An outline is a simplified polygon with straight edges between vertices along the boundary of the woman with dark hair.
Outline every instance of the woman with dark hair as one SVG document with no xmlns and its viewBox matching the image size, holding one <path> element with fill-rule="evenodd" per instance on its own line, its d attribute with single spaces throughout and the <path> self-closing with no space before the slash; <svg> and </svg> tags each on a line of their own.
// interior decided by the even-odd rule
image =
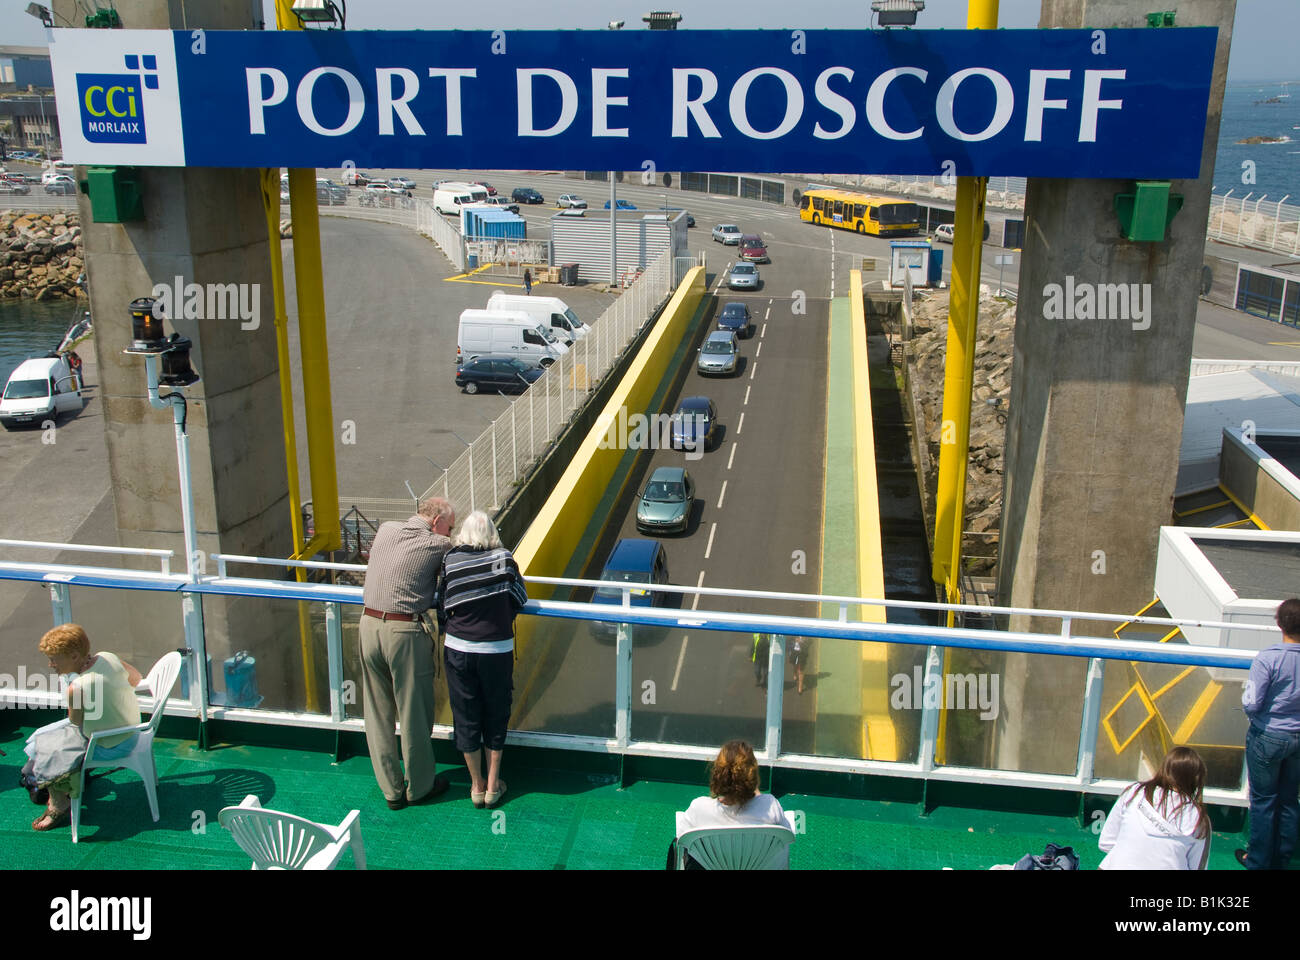
<svg viewBox="0 0 1300 960">
<path fill-rule="evenodd" d="M 1211 825 L 1202 800 L 1207 771 L 1204 761 L 1194 749 L 1180 745 L 1167 752 L 1158 771 L 1151 779 L 1131 785 L 1119 796 L 1106 821 L 1099 840 L 1100 849 L 1107 853 L 1099 869 L 1205 870 L 1210 845 Z"/>
<path fill-rule="evenodd" d="M 782 808 L 775 796 L 760 793 L 758 764 L 752 748 L 744 740 L 732 740 L 723 745 L 711 768 L 710 795 L 695 799 L 685 812 L 683 826 L 685 830 L 750 825 L 789 827 Z M 668 870 L 675 867 L 676 841 L 669 847 Z M 691 869 L 694 861 L 687 857 L 687 868 Z"/>
</svg>

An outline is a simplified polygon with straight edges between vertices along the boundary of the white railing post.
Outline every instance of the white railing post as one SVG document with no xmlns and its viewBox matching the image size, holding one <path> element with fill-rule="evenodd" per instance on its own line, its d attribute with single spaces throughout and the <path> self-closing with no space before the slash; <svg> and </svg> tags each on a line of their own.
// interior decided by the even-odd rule
<svg viewBox="0 0 1300 960">
<path fill-rule="evenodd" d="M 1095 751 L 1100 722 L 1102 693 L 1104 685 L 1104 661 L 1098 658 L 1094 658 L 1089 661 L 1081 725 L 1076 775 L 1081 785 L 1085 785 L 1094 778 Z"/>
<path fill-rule="evenodd" d="M 500 504 L 498 492 L 497 444 L 497 421 L 493 420 L 491 426 L 491 448 L 492 470 L 492 508 L 496 509 Z"/>
<path fill-rule="evenodd" d="M 67 584 L 49 583 L 53 618 L 53 624 L 57 626 L 73 622 L 69 588 Z"/>
<path fill-rule="evenodd" d="M 632 690 L 632 626 L 626 623 L 620 623 L 617 630 L 616 651 L 615 699 L 616 715 L 615 737 L 619 749 L 626 749 L 630 740 L 630 717 Z M 626 589 L 624 605 L 627 605 Z"/>
<path fill-rule="evenodd" d="M 469 444 L 468 466 L 469 476 L 469 490 L 470 508 L 472 513 L 476 508 L 476 504 L 474 492 L 474 476 L 473 453 L 473 443 Z"/>
<path fill-rule="evenodd" d="M 516 421 L 517 401 L 512 403 L 510 409 L 512 464 L 512 483 L 519 478 L 519 470 L 517 446 L 516 433 Z"/>
<path fill-rule="evenodd" d="M 325 605 L 327 648 L 331 720 L 337 723 L 345 720 L 345 707 L 343 695 L 342 637 L 340 603 L 328 601 Z"/>
<path fill-rule="evenodd" d="M 774 761 L 780 756 L 782 728 L 785 650 L 785 636 L 771 635 L 769 647 L 769 663 L 766 704 L 766 740 L 764 750 L 768 762 Z"/>
<path fill-rule="evenodd" d="M 924 696 L 925 691 L 933 689 L 944 690 L 944 680 L 942 673 L 942 647 L 930 646 L 927 653 L 925 670 L 922 688 L 922 697 L 923 709 L 921 721 L 920 742 L 918 754 L 918 766 L 922 772 L 928 772 L 934 768 L 936 760 L 937 737 L 941 708 L 938 698 Z"/>
</svg>

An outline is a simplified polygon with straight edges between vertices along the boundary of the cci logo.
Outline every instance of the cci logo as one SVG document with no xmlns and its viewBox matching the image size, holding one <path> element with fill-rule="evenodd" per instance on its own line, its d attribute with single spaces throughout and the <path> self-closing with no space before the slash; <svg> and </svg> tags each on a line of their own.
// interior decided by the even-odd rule
<svg viewBox="0 0 1300 960">
<path fill-rule="evenodd" d="M 87 141 L 98 143 L 142 144 L 147 142 L 143 105 L 142 89 L 158 89 L 157 58 L 153 55 L 128 55 L 124 57 L 126 69 L 138 72 L 127 74 L 77 74 L 78 88 L 83 134 Z"/>
</svg>

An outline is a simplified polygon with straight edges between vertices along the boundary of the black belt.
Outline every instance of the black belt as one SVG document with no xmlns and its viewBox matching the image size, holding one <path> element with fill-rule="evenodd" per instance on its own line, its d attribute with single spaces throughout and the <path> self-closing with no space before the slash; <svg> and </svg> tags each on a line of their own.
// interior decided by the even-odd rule
<svg viewBox="0 0 1300 960">
<path fill-rule="evenodd" d="M 386 612 L 367 607 L 363 607 L 363 614 L 383 621 L 391 621 L 412 622 L 418 619 L 417 615 L 402 613 L 398 613 Z"/>
</svg>

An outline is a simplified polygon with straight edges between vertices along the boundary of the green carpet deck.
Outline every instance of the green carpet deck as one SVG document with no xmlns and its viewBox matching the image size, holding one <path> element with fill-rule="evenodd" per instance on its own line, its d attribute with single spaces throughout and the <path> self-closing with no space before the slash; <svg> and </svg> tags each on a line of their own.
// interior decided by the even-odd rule
<svg viewBox="0 0 1300 960">
<path fill-rule="evenodd" d="M 161 820 L 152 824 L 140 779 L 125 770 L 94 774 L 83 811 L 81 842 L 73 846 L 68 827 L 37 834 L 29 826 L 40 810 L 16 784 L 23 743 L 31 728 L 9 728 L 0 738 L 6 757 L 0 760 L 0 840 L 7 869 L 247 869 L 249 861 L 217 821 L 218 810 L 255 792 L 266 807 L 336 824 L 353 808 L 359 809 L 369 869 L 662 869 L 675 815 L 706 789 L 687 784 L 640 781 L 622 790 L 610 777 L 511 766 L 511 750 L 507 748 L 504 768 L 510 791 L 498 811 L 476 810 L 470 802 L 464 767 L 445 767 L 453 788 L 434 804 L 389 812 L 364 756 L 334 764 L 328 754 L 265 747 L 221 746 L 204 753 L 189 742 L 161 739 L 156 745 Z M 1101 859 L 1094 833 L 1072 818 L 947 807 L 923 817 L 919 805 L 790 794 L 779 796 L 787 811 L 801 811 L 805 831 L 791 849 L 791 869 L 986 869 L 996 863 L 1009 863 L 1051 841 L 1073 845 L 1085 868 L 1094 868 Z M 1237 870 L 1231 854 L 1244 837 L 1216 835 L 1210 867 Z"/>
</svg>

